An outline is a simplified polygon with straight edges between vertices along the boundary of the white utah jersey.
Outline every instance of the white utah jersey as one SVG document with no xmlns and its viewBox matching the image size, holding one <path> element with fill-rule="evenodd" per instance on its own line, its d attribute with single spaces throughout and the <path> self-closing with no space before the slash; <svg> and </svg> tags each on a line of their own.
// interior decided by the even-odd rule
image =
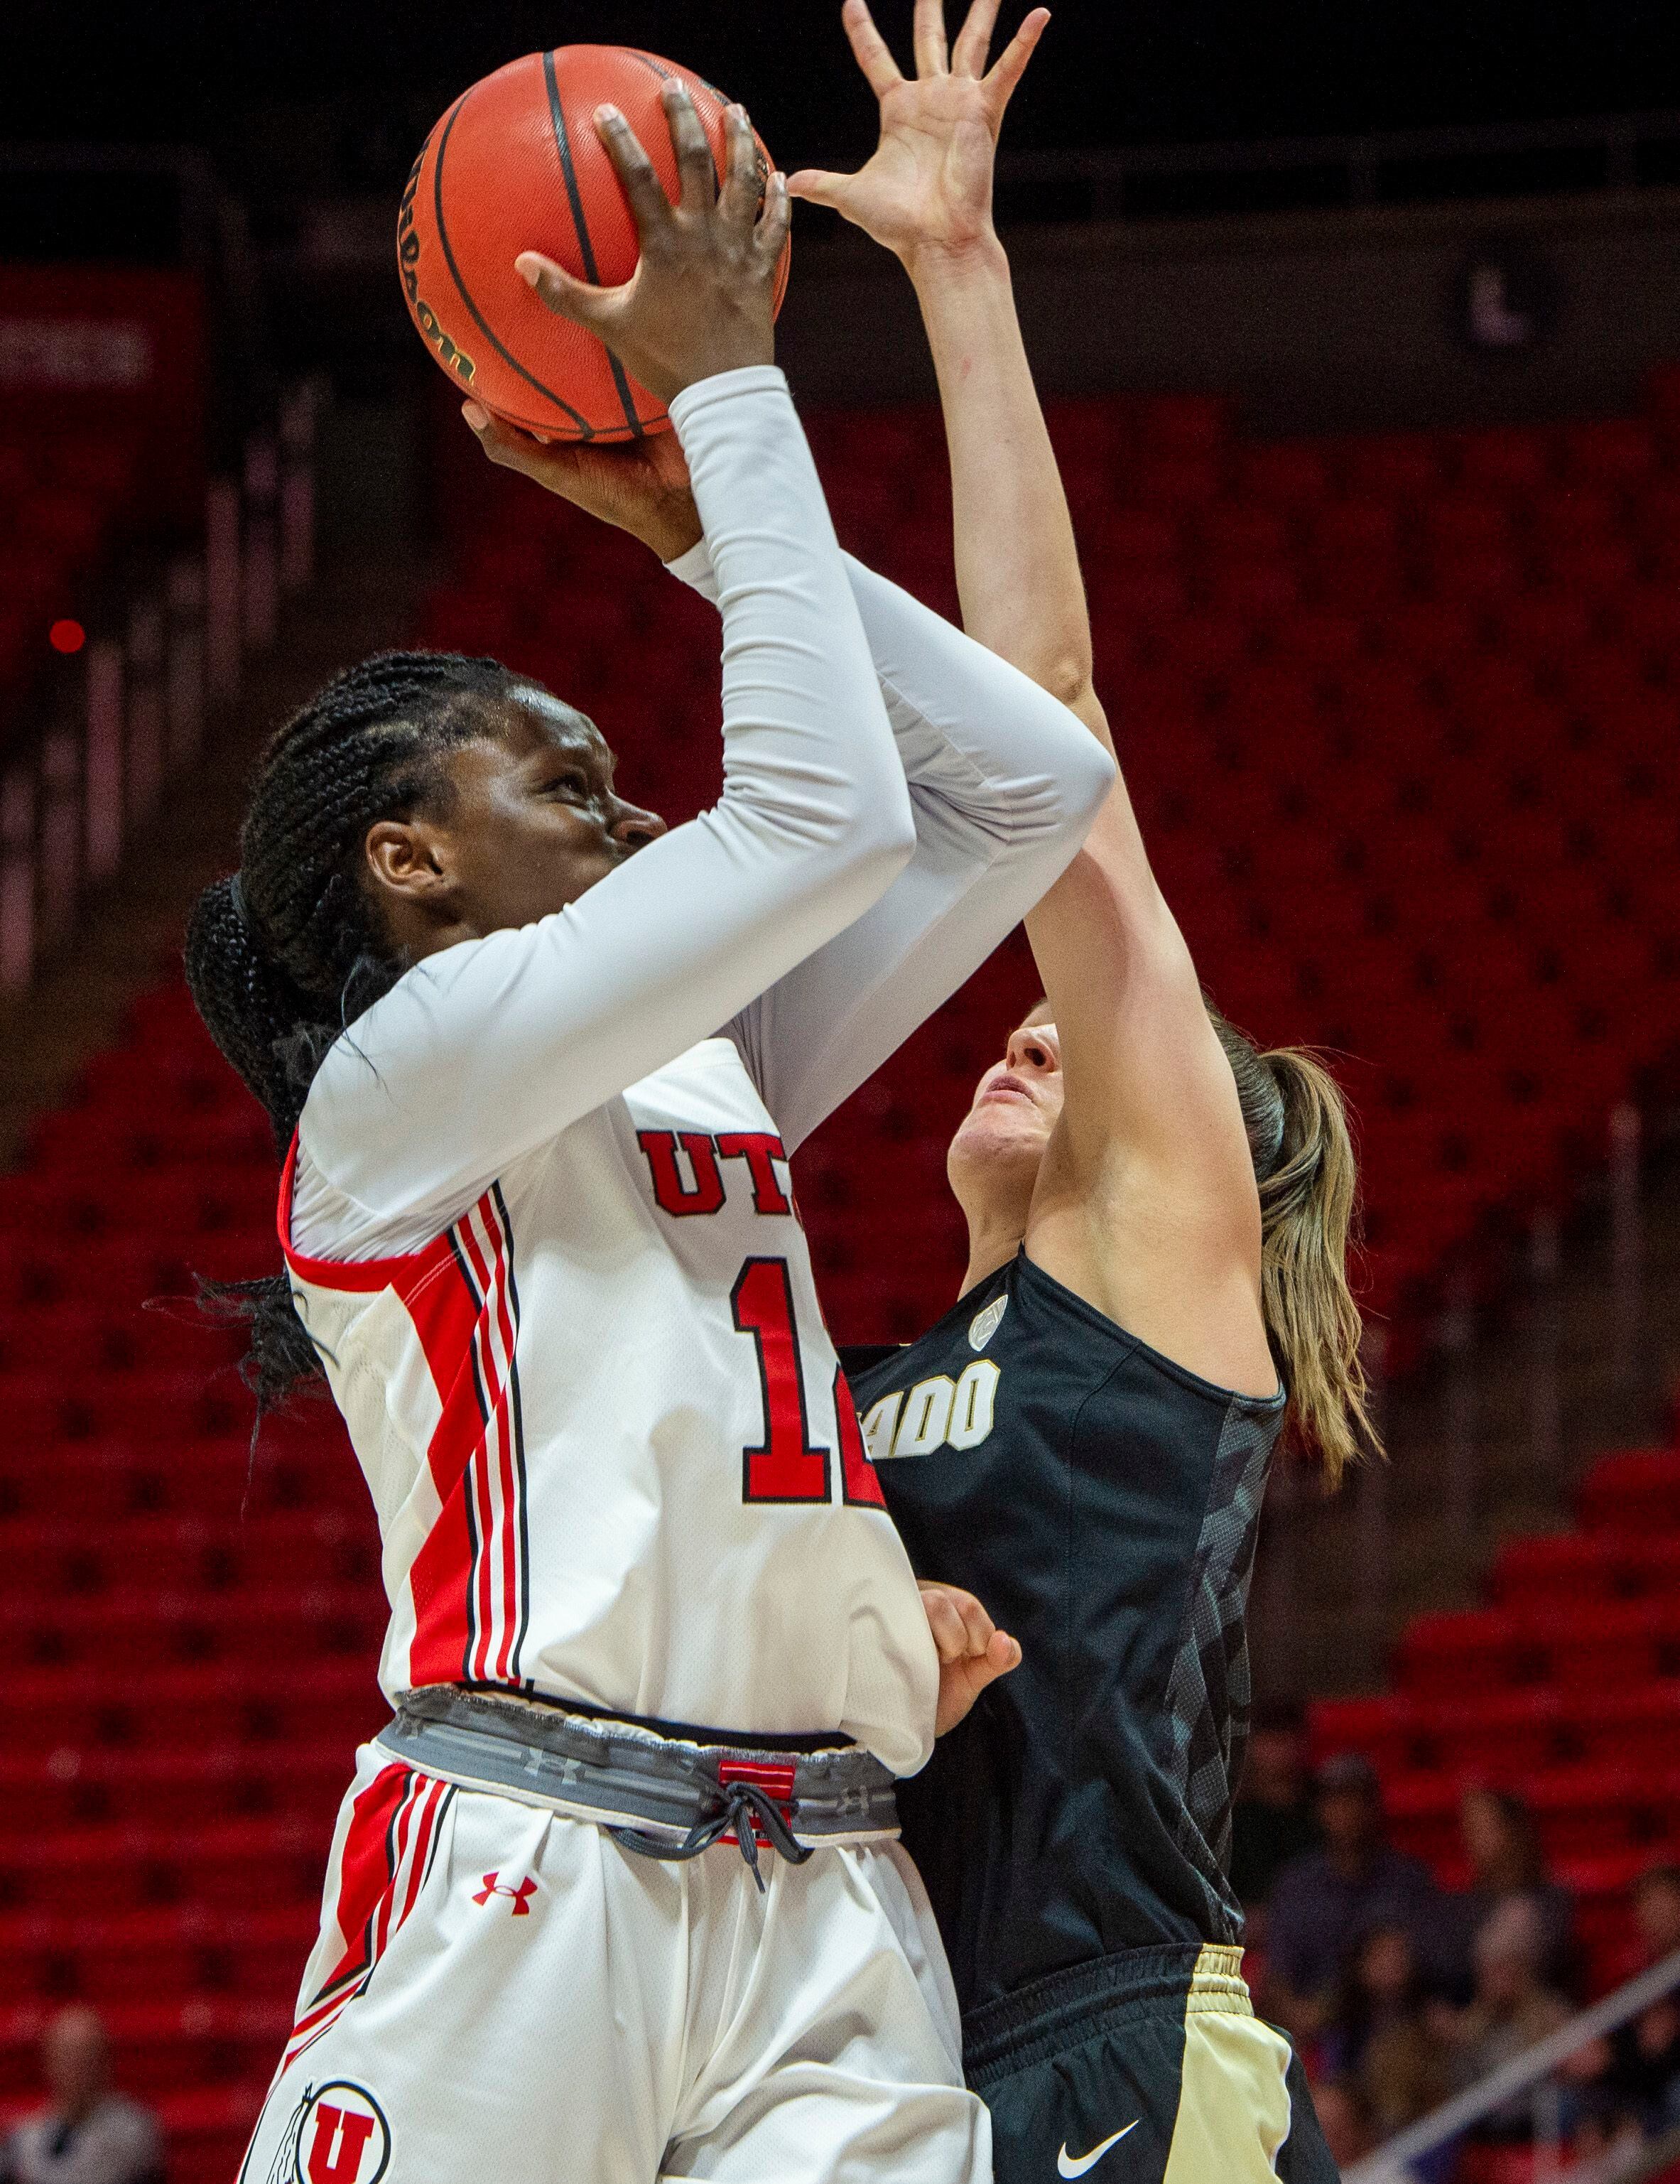
<svg viewBox="0 0 1680 2184">
<path fill-rule="evenodd" d="M 382 1673 L 390 1696 L 428 1682 L 481 1683 L 738 1736 L 850 1735 L 902 1774 L 931 1749 L 937 1667 L 912 1574 L 880 1501 L 817 1306 L 786 1155 L 974 969 L 1066 866 L 1113 779 L 1112 764 L 1065 708 L 921 605 L 842 556 L 781 374 L 757 368 L 700 382 L 672 403 L 707 538 L 681 572 L 718 599 L 723 618 L 725 790 L 717 805 L 638 850 L 560 912 L 442 949 L 409 968 L 327 1052 L 309 1089 L 280 1219 L 299 1309 L 329 1375 L 380 1513 L 392 1621 Z M 536 773 L 525 794 L 568 794 Z"/>
<path fill-rule="evenodd" d="M 498 1684 L 664 1720 L 763 1735 L 844 1731 L 902 1773 L 924 1759 L 937 1672 L 914 1579 L 882 1501 L 819 1307 L 782 1145 L 732 1041 L 707 1039 L 513 1164 L 435 1244 L 409 1256 L 338 1263 L 288 1252 L 302 1316 L 323 1357 L 379 1513 L 392 1616 L 381 1666 L 387 1695 L 437 1682 Z"/>
</svg>

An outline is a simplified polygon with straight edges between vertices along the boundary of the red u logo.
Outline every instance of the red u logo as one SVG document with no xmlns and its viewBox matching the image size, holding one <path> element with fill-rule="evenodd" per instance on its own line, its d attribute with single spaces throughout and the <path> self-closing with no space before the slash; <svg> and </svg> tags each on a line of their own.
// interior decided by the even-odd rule
<svg viewBox="0 0 1680 2184">
<path fill-rule="evenodd" d="M 309 2159 L 308 2174 L 310 2184 L 358 2184 L 364 2152 L 376 2126 L 374 2115 L 347 2112 L 322 2102 L 316 2106 L 314 2137 Z"/>
</svg>

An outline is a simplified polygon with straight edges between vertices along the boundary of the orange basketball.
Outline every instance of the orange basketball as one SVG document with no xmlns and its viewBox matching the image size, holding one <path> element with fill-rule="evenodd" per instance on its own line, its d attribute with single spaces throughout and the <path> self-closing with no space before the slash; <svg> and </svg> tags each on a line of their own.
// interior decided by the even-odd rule
<svg viewBox="0 0 1680 2184">
<path fill-rule="evenodd" d="M 678 193 L 677 164 L 659 95 L 673 77 L 691 93 L 720 173 L 725 161 L 724 97 L 692 74 L 650 53 L 618 46 L 574 45 L 515 60 L 465 91 L 431 131 L 412 170 L 400 204 L 398 263 L 409 313 L 437 359 L 460 391 L 510 423 L 558 439 L 623 441 L 670 428 L 664 406 L 631 379 L 595 335 L 549 311 L 514 269 L 520 251 L 539 250 L 578 278 L 606 287 L 631 277 L 640 255 L 634 220 L 592 119 L 602 103 L 617 105 L 649 154 L 670 196 Z M 789 260 L 785 252 L 776 276 L 776 309 L 785 293 Z M 771 167 L 759 142 L 761 187 Z"/>
</svg>

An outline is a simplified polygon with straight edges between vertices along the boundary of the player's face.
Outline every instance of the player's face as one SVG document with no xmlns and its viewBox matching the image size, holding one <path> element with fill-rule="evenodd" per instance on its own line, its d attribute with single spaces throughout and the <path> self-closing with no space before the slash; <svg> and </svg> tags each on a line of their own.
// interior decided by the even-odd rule
<svg viewBox="0 0 1680 2184">
<path fill-rule="evenodd" d="M 1054 1022 L 1034 1021 L 1010 1034 L 1003 1057 L 987 1070 L 977 1085 L 971 1107 L 954 1136 L 947 1161 L 953 1185 L 966 1206 L 991 1190 L 1005 1190 L 1018 1195 L 1024 1183 L 1028 1192 L 1063 1106 L 1063 1084 L 1060 1043 Z"/>
<path fill-rule="evenodd" d="M 536 686 L 523 686 L 504 708 L 495 732 L 461 746 L 448 755 L 452 794 L 446 811 L 404 831 L 422 838 L 431 865 L 447 883 L 448 925 L 439 939 L 454 939 L 523 926 L 567 906 L 666 829 L 659 816 L 623 800 L 614 787 L 615 757 L 599 731 L 584 716 Z"/>
</svg>

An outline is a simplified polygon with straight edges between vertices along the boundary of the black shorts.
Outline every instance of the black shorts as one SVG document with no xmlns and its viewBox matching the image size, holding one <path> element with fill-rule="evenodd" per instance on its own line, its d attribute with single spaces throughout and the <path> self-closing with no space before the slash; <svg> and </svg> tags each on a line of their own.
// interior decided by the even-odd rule
<svg viewBox="0 0 1680 2184">
<path fill-rule="evenodd" d="M 995 2184 L 1043 2184 L 1089 2176 L 1092 2184 L 1249 2184 L 1276 2176 L 1288 2184 L 1337 2184 L 1338 2171 L 1323 2138 L 1298 2059 L 1284 2036 L 1254 2017 L 1235 1947 L 1188 1946 L 1130 1950 L 1076 1967 L 970 2013 L 964 2021 L 965 2074 L 992 2113 Z"/>
</svg>

